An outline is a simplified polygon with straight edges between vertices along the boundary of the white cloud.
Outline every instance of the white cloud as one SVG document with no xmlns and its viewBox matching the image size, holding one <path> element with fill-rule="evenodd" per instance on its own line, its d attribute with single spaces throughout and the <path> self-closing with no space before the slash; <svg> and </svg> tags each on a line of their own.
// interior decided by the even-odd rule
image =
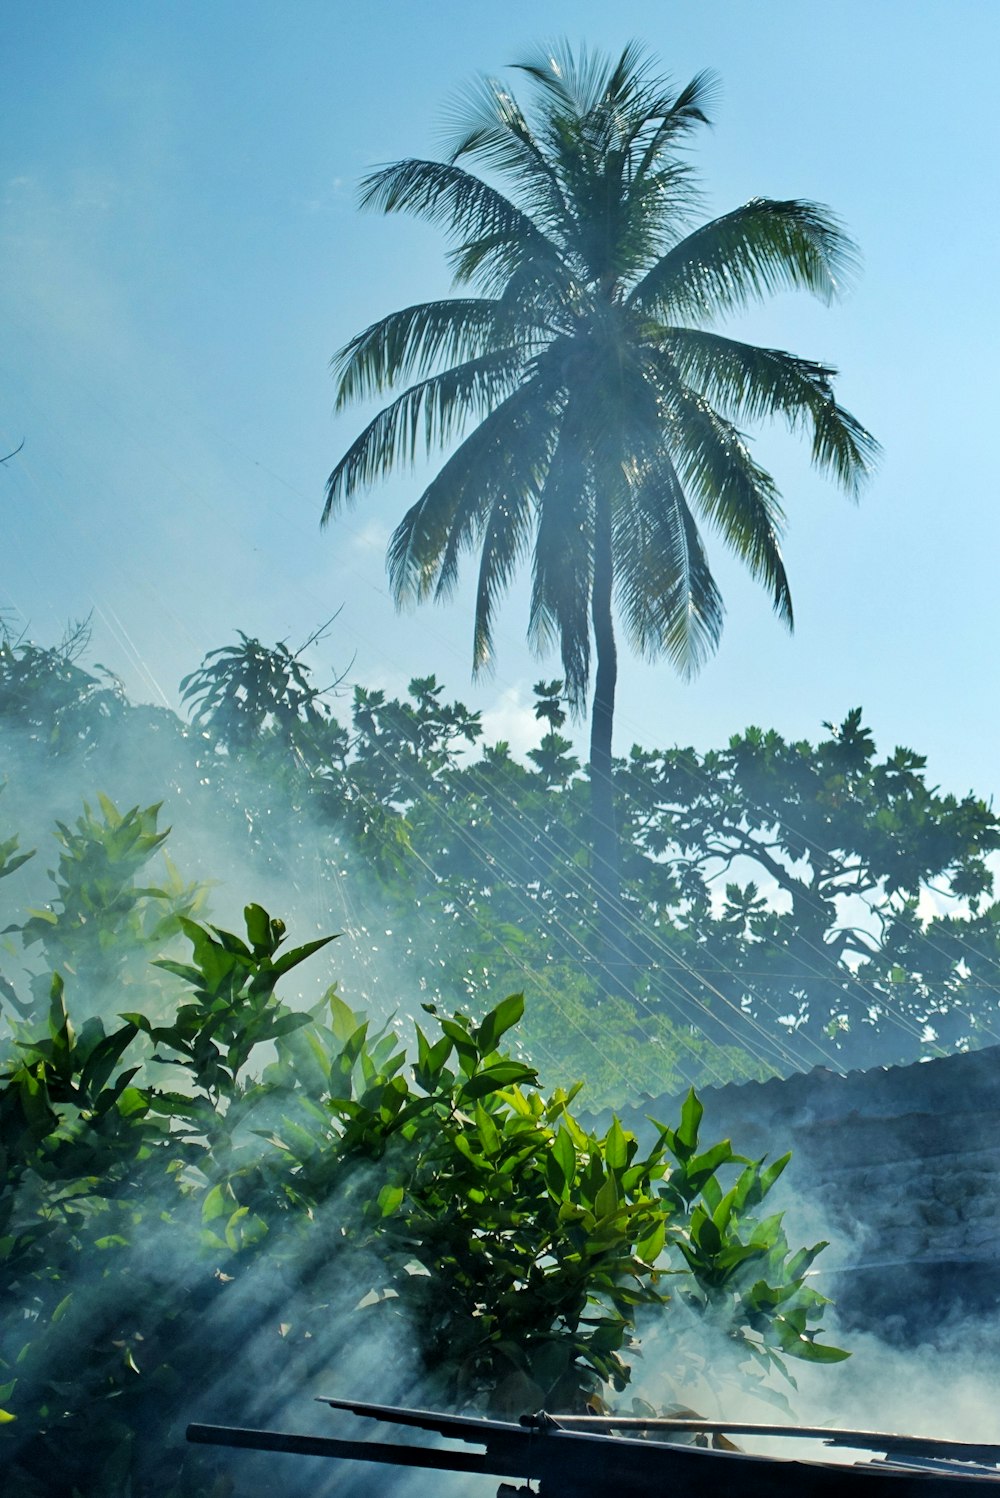
<svg viewBox="0 0 1000 1498">
<path fill-rule="evenodd" d="M 485 742 L 492 743 L 503 740 L 508 742 L 515 756 L 523 757 L 527 751 L 537 745 L 542 730 L 534 713 L 533 706 L 524 702 L 520 685 L 515 685 L 503 691 L 497 704 L 484 712 L 482 718 Z"/>
</svg>

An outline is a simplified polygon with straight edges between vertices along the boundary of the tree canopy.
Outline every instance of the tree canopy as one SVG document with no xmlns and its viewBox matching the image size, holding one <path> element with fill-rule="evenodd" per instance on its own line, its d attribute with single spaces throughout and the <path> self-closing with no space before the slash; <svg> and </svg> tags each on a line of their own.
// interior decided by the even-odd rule
<svg viewBox="0 0 1000 1498">
<path fill-rule="evenodd" d="M 1000 1024 L 1000 909 L 994 900 L 992 866 L 1000 822 L 981 798 L 937 792 L 921 756 L 904 747 L 880 755 L 858 709 L 810 743 L 752 727 L 715 750 L 634 748 L 615 763 L 616 815 L 622 832 L 622 941 L 628 943 L 633 986 L 601 1004 L 601 946 L 587 884 L 589 786 L 563 729 L 566 709 L 558 681 L 537 683 L 538 742 L 523 760 L 483 736 L 481 720 L 428 676 L 399 698 L 362 686 L 318 696 L 310 666 L 293 650 L 242 638 L 210 655 L 190 680 L 196 723 L 111 697 L 77 659 L 74 693 L 67 695 L 60 651 L 11 642 L 0 658 L 0 721 L 8 780 L 0 812 L 29 848 L 48 840 L 51 815 L 61 818 L 56 875 L 65 885 L 84 869 L 89 879 L 72 912 L 36 917 L 32 929 L 69 949 L 86 928 L 92 969 L 131 982 L 102 944 L 105 921 L 116 919 L 129 859 L 158 835 L 134 815 L 119 830 L 121 869 L 94 847 L 102 788 L 119 807 L 165 800 L 174 859 L 188 874 L 282 892 L 307 927 L 342 929 L 337 971 L 379 1011 L 426 1002 L 481 1008 L 499 990 L 527 993 L 523 1030 L 530 1053 L 587 1078 L 592 1099 L 619 1103 L 733 1078 L 904 1061 L 996 1039 Z M 39 856 L 21 874 L 37 912 L 53 903 Z M 189 915 L 201 907 L 176 869 L 166 882 Z M 12 956 L 0 950 L 0 974 L 28 1002 Z M 23 857 L 0 828 L 0 854 Z"/>
</svg>

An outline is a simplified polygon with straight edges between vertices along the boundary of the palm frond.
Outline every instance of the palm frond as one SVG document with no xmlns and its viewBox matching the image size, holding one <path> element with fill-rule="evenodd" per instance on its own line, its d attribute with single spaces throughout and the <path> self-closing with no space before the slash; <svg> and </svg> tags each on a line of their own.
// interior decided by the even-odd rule
<svg viewBox="0 0 1000 1498">
<path fill-rule="evenodd" d="M 653 462 L 634 472 L 616 530 L 615 564 L 617 601 L 630 642 L 636 651 L 652 659 L 664 653 L 682 676 L 692 678 L 717 647 L 721 635 L 724 612 L 721 596 L 710 570 L 698 530 L 670 456 L 661 452 Z"/>
<path fill-rule="evenodd" d="M 563 38 L 536 48 L 534 55 L 512 65 L 531 79 L 548 98 L 541 107 L 549 117 L 553 111 L 582 121 L 605 112 L 627 111 L 631 114 L 665 112 L 679 102 L 683 108 L 696 104 L 694 95 L 704 84 L 709 75 L 701 75 L 681 95 L 673 96 L 666 80 L 658 75 L 654 61 L 641 43 L 633 39 L 615 56 L 583 47 L 577 51 Z"/>
<path fill-rule="evenodd" d="M 494 501 L 481 538 L 481 555 L 476 596 L 473 653 L 473 672 L 477 673 L 489 665 L 492 657 L 493 634 L 492 629 L 494 613 L 500 598 L 506 593 L 513 575 L 529 549 L 534 496 L 532 492 L 514 493 L 509 485 L 503 496 Z"/>
<path fill-rule="evenodd" d="M 448 257 L 457 285 L 474 283 L 491 294 L 498 294 L 523 265 L 531 265 L 548 279 L 558 281 L 562 265 L 558 247 L 521 207 L 474 175 L 453 164 L 406 159 L 369 176 L 362 185 L 362 206 L 381 208 L 384 212 L 407 211 L 445 226 L 455 242 Z M 512 174 L 522 195 L 526 178 L 523 170 Z M 547 217 L 563 215 L 562 198 Z"/>
<path fill-rule="evenodd" d="M 581 120 L 612 100 L 619 99 L 625 89 L 641 80 L 644 68 L 644 49 L 635 41 L 628 43 L 617 59 L 612 60 L 604 53 L 581 47 L 577 53 L 565 38 L 538 47 L 533 55 L 511 65 L 531 79 L 548 98 L 544 107 L 550 117 L 553 111 Z"/>
<path fill-rule="evenodd" d="M 536 495 L 543 481 L 552 439 L 543 396 L 530 380 L 520 387 L 480 423 L 457 448 L 394 532 L 387 557 L 390 582 L 397 604 L 410 595 L 420 599 L 434 592 L 439 598 L 447 596 L 456 583 L 461 553 L 475 544 L 495 503 L 505 501 L 515 505 Z"/>
<path fill-rule="evenodd" d="M 774 610 L 790 629 L 793 624 L 792 599 L 780 547 L 784 516 L 774 479 L 755 462 L 736 427 L 717 413 L 703 396 L 677 382 L 667 395 L 667 431 L 664 444 L 695 507 L 717 531 L 754 577 L 769 590 Z"/>
<path fill-rule="evenodd" d="M 634 171 L 634 182 L 641 183 L 662 160 L 666 150 L 700 124 L 708 125 L 711 117 L 705 112 L 718 90 L 717 76 L 709 70 L 702 70 L 673 98 L 667 97 L 658 102 L 658 107 L 650 109 L 646 120 L 642 122 L 644 129 L 655 122 L 655 127 L 649 131 L 647 139 L 641 140 L 642 132 L 637 131 L 634 144 L 642 143 L 643 151 Z"/>
<path fill-rule="evenodd" d="M 407 159 L 379 169 L 362 180 L 359 198 L 362 208 L 374 208 L 386 213 L 407 212 L 433 223 L 443 225 L 453 238 L 460 240 L 497 236 L 505 240 L 520 240 L 527 248 L 544 237 L 531 218 L 502 193 L 454 163 Z"/>
<path fill-rule="evenodd" d="M 811 425 L 813 435 L 812 456 L 818 466 L 827 470 L 853 495 L 871 472 L 881 451 L 877 442 L 835 399 L 832 383 L 835 369 L 782 351 L 748 344 L 703 330 L 664 328 L 659 345 L 667 353 L 683 382 L 701 392 L 710 403 L 734 422 L 755 422 L 781 415 L 793 430 L 804 424 Z"/>
<path fill-rule="evenodd" d="M 537 81 L 543 80 L 565 103 L 549 108 L 540 136 L 557 172 L 571 216 L 560 237 L 565 249 L 573 249 L 590 277 L 601 280 L 609 269 L 626 284 L 644 271 L 667 244 L 666 226 L 686 222 L 694 202 L 690 167 L 668 151 L 671 143 L 703 116 L 697 101 L 707 85 L 703 79 L 695 80 L 678 96 L 653 73 L 640 48 L 632 45 L 615 61 L 587 55 L 579 68 L 569 48 L 562 60 L 552 55 L 528 67 Z"/>
<path fill-rule="evenodd" d="M 805 289 L 827 301 L 837 294 L 857 264 L 856 248 L 833 216 L 821 205 L 795 200 L 753 199 L 743 206 L 693 231 L 661 257 L 629 294 L 629 305 L 670 323 L 680 317 L 706 321 L 721 313 L 738 310 L 769 294 L 788 289 Z"/>
<path fill-rule="evenodd" d="M 405 379 L 422 378 L 440 362 L 455 364 L 508 345 L 515 330 L 508 311 L 500 308 L 494 298 L 464 299 L 454 298 L 411 306 L 388 315 L 353 337 L 330 361 L 338 383 L 336 403 L 338 410 L 351 401 L 376 395 Z"/>
<path fill-rule="evenodd" d="M 629 137 L 624 222 L 642 226 L 646 241 L 657 258 L 667 249 L 670 241 L 691 220 L 702 199 L 692 167 L 675 153 L 683 137 L 701 123 L 710 123 L 705 108 L 715 90 L 714 74 L 700 73 L 673 99 L 668 97 L 654 102 L 647 117 L 637 121 Z M 644 271 L 650 268 L 648 260 L 640 267 Z"/>
<path fill-rule="evenodd" d="M 571 410 L 564 412 L 557 443 L 551 459 L 537 519 L 528 632 L 533 648 L 541 654 L 555 643 L 560 649 L 567 700 L 575 712 L 584 705 L 590 672 L 590 601 L 593 572 L 593 507 L 587 443 L 582 427 L 583 412 Z"/>
<path fill-rule="evenodd" d="M 327 481 L 326 500 L 321 523 L 326 524 L 333 512 L 378 479 L 386 477 L 400 462 L 412 465 L 420 448 L 428 451 L 451 440 L 470 416 L 486 414 L 518 384 L 524 360 L 519 349 L 491 353 L 435 375 L 407 389 L 371 421 L 334 468 Z"/>
<path fill-rule="evenodd" d="M 550 328 L 561 323 L 574 295 L 574 276 L 563 254 L 548 237 L 529 245 L 497 233 L 467 240 L 447 253 L 456 284 L 472 284 L 499 303 L 500 309 L 529 328 Z"/>
<path fill-rule="evenodd" d="M 491 78 L 477 79 L 459 98 L 451 110 L 455 125 L 446 137 L 449 160 L 453 165 L 464 158 L 477 159 L 515 184 L 518 201 L 525 205 L 529 217 L 547 231 L 565 222 L 567 206 L 556 173 L 543 145 L 535 136 L 517 101 L 499 81 Z"/>
<path fill-rule="evenodd" d="M 580 112 L 580 134 L 595 164 L 606 158 L 619 157 L 623 163 L 626 180 L 631 181 L 651 146 L 654 159 L 663 155 L 667 147 L 696 124 L 707 120 L 698 103 L 698 97 L 708 91 L 707 76 L 701 75 L 677 96 L 667 80 L 654 75 L 650 62 L 643 57 L 642 50 L 634 47 L 626 50 L 610 71 L 600 97 L 595 94 L 588 110 Z"/>
<path fill-rule="evenodd" d="M 873 472 L 881 456 L 881 446 L 869 431 L 849 412 L 834 401 L 818 405 L 812 413 L 813 419 L 812 460 L 819 468 L 830 470 L 852 497 L 857 497 L 863 483 Z"/>
</svg>

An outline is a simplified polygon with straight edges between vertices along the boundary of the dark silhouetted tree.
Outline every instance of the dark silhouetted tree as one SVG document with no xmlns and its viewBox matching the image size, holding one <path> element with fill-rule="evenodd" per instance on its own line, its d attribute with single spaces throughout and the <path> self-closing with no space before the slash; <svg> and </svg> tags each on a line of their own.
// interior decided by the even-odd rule
<svg viewBox="0 0 1000 1498">
<path fill-rule="evenodd" d="M 718 643 L 724 611 L 698 526 L 714 529 L 770 593 L 777 614 L 791 626 L 792 604 L 780 548 L 783 516 L 775 481 L 751 456 L 741 425 L 777 416 L 810 433 L 813 459 L 853 493 L 878 450 L 873 438 L 834 398 L 831 368 L 784 352 L 739 342 L 709 329 L 716 320 L 776 291 L 799 287 L 830 300 L 853 261 L 853 247 L 828 211 L 810 202 L 757 199 L 694 229 L 698 196 L 682 147 L 705 115 L 709 82 L 702 74 L 678 92 L 660 79 L 639 48 L 630 44 L 616 61 L 559 47 L 519 66 L 536 90 L 526 113 L 502 83 L 485 79 L 467 96 L 445 161 L 405 160 L 376 171 L 362 184 L 362 205 L 441 223 L 450 235 L 456 283 L 472 292 L 391 313 L 353 338 L 338 355 L 339 405 L 406 387 L 366 427 L 329 475 L 324 519 L 420 450 L 461 441 L 393 534 L 387 561 L 396 601 L 450 594 L 464 550 L 479 550 L 473 667 L 490 662 L 495 607 L 517 568 L 532 553 L 530 637 L 539 648 L 558 642 L 570 705 L 583 710 L 595 658 L 590 755 L 597 906 L 605 938 L 617 916 L 618 876 L 611 779 L 612 729 L 617 673 L 615 611 L 631 647 L 651 659 L 663 653 L 685 674 L 694 673 Z M 472 160 L 508 187 L 507 194 L 465 169 Z"/>
</svg>

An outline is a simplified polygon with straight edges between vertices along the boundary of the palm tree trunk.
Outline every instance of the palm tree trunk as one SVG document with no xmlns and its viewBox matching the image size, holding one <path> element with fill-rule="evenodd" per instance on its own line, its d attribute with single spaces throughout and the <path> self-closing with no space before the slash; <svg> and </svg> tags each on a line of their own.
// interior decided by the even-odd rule
<svg viewBox="0 0 1000 1498">
<path fill-rule="evenodd" d="M 590 763 L 592 835 L 592 873 L 594 878 L 598 937 L 598 962 L 602 985 L 618 993 L 627 984 L 626 940 L 621 911 L 617 828 L 614 805 L 612 767 L 612 739 L 617 670 L 617 654 L 612 614 L 613 567 L 611 495 L 598 496 L 596 504 L 591 612 L 597 660 L 591 722 Z"/>
</svg>

